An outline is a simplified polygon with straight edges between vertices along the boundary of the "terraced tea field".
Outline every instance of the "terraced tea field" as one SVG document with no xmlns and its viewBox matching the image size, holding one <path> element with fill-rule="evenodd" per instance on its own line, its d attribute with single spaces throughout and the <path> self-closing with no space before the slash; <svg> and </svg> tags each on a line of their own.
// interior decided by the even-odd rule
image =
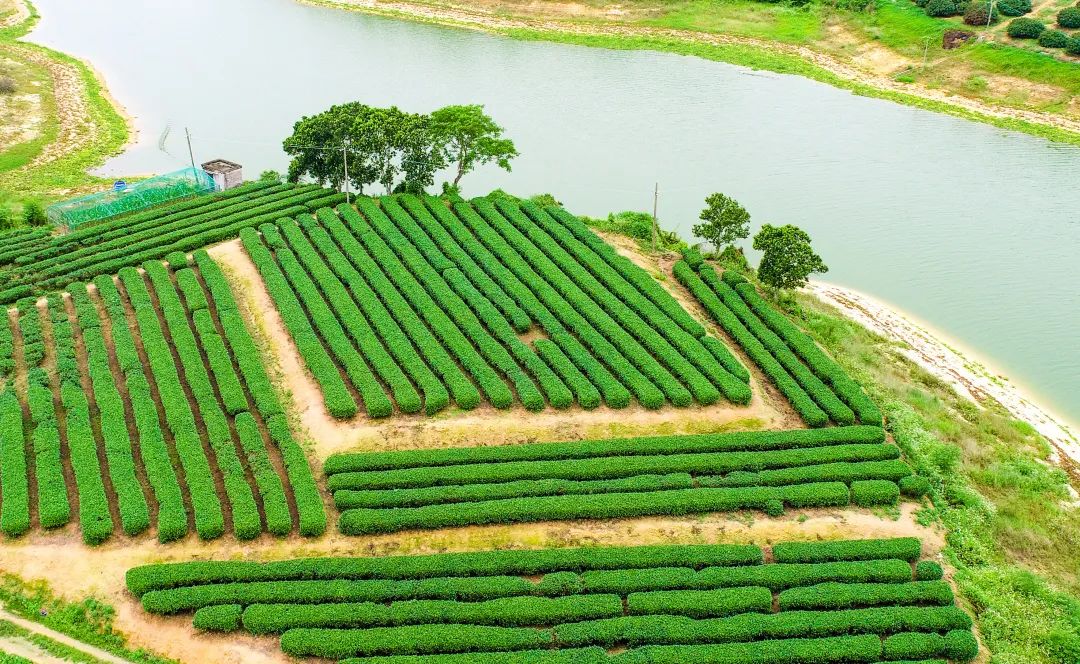
<svg viewBox="0 0 1080 664">
<path fill-rule="evenodd" d="M 756 662 L 767 664 L 922 660 L 966 662 L 978 652 L 970 617 L 954 605 L 953 593 L 938 564 L 920 560 L 920 540 L 906 539 L 774 544 L 768 551 L 750 545 L 716 545 L 559 549 L 377 558 L 325 558 L 270 562 L 204 562 L 150 565 L 129 570 L 126 584 L 148 612 L 167 615 L 194 612 L 193 623 L 198 629 L 280 636 L 281 650 L 292 656 L 317 657 L 355 664 L 426 662 L 433 664 L 468 662 L 617 662 L 621 663 Z"/>
<path fill-rule="evenodd" d="M 131 537 L 153 529 L 162 543 L 179 539 L 193 529 L 202 539 L 214 539 L 228 532 L 248 540 L 265 531 L 281 537 L 297 530 L 306 535 L 319 535 L 326 525 L 323 504 L 303 451 L 293 439 L 284 413 L 220 268 L 200 249 L 191 265 L 183 252 L 170 255 L 168 264 L 149 260 L 142 269 L 122 268 L 117 279 L 102 274 L 90 284 L 71 283 L 66 294 L 53 293 L 40 302 L 27 297 L 0 328 L 0 369 L 4 385 L 0 397 L 0 530 L 9 537 L 19 537 L 35 526 L 51 530 L 77 521 L 85 542 L 98 545 L 119 530 Z"/>
</svg>

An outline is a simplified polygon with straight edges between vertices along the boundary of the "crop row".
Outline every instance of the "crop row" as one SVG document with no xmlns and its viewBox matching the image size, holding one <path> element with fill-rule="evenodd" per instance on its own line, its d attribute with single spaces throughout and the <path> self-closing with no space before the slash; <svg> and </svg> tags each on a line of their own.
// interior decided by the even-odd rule
<svg viewBox="0 0 1080 664">
<path fill-rule="evenodd" d="M 637 372 L 610 344 L 553 289 L 543 287 L 541 278 L 519 256 L 507 250 L 508 246 L 472 209 L 464 205 L 459 209 L 460 219 L 439 199 L 427 196 L 422 203 L 432 216 L 414 214 L 415 220 L 434 238 L 444 244 L 447 255 L 467 261 L 458 261 L 469 275 L 471 264 L 501 287 L 514 301 L 547 335 L 550 340 L 538 340 L 533 344 L 537 351 L 568 384 L 582 408 L 595 408 L 601 399 L 611 408 L 623 408 L 630 404 L 631 393 L 597 357 L 602 357 L 615 372 L 621 367 Z M 470 219 L 472 230 L 461 222 Z M 581 341 L 570 332 L 570 328 L 581 336 Z M 500 250 L 501 259 L 493 253 Z M 527 283 L 536 286 L 535 293 Z"/>
</svg>

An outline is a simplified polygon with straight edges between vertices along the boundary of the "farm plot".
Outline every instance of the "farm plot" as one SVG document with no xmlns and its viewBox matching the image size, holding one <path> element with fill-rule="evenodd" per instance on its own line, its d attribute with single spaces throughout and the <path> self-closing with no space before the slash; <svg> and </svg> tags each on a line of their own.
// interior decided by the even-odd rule
<svg viewBox="0 0 1080 664">
<path fill-rule="evenodd" d="M 375 199 L 360 197 L 356 203 L 242 230 L 242 244 L 261 275 L 304 362 L 321 389 L 328 413 L 345 420 L 363 410 L 369 418 L 386 417 L 396 412 L 433 414 L 451 405 L 467 411 L 485 401 L 500 410 L 519 403 L 531 411 L 572 406 L 624 408 L 635 400 L 646 408 L 750 401 L 749 372 L 644 271 L 620 256 L 588 230 L 584 235 L 565 222 L 566 212 L 500 200 L 478 199 L 449 206 L 437 198 L 405 195 Z"/>
<path fill-rule="evenodd" d="M 378 558 L 325 558 L 270 562 L 199 562 L 149 565 L 128 570 L 127 587 L 150 613 L 168 615 L 194 612 L 193 625 L 200 630 L 249 632 L 258 635 L 280 635 L 280 647 L 291 656 L 335 659 L 356 664 L 424 661 L 439 664 L 471 662 L 616 662 L 620 664 L 717 661 L 771 664 L 867 662 L 908 660 L 969 661 L 979 653 L 970 617 L 957 607 L 938 564 L 922 560 L 919 539 L 898 539 L 775 544 L 769 553 L 751 545 L 694 545 L 536 550 Z"/>
<path fill-rule="evenodd" d="M 140 269 L 122 268 L 118 279 L 103 275 L 88 284 L 72 283 L 66 296 L 55 292 L 43 300 L 21 299 L 15 316 L 0 331 L 0 532 L 16 538 L 36 525 L 48 530 L 77 519 L 85 543 L 99 545 L 120 529 L 131 537 L 155 528 L 160 542 L 182 539 L 192 529 L 203 539 L 218 538 L 230 529 L 239 539 L 251 539 L 265 532 L 284 537 L 297 528 L 303 535 L 319 535 L 325 528 L 325 511 L 304 452 L 292 438 L 282 409 L 222 273 L 204 251 L 198 251 L 192 266 L 184 253 L 170 254 L 168 264 L 151 260 Z"/>
<path fill-rule="evenodd" d="M 834 360 L 822 351 L 812 340 L 784 315 L 772 307 L 743 276 L 733 271 L 725 271 L 721 277 L 711 266 L 704 264 L 698 252 L 689 252 L 673 268 L 676 279 L 689 290 L 709 314 L 777 387 L 807 424 L 816 428 L 828 424 L 848 425 L 855 423 L 881 425 L 882 413 L 865 393 Z"/>
<path fill-rule="evenodd" d="M 344 200 L 344 196 L 313 185 L 250 183 L 229 191 L 161 206 L 85 227 L 63 235 L 56 235 L 40 229 L 5 235 L 0 240 L 0 304 L 9 304 L 23 298 L 60 290 L 73 281 L 88 281 L 102 274 L 114 274 L 124 267 L 134 267 L 147 260 L 160 260 L 172 251 L 192 251 L 222 240 L 235 238 L 242 228 L 255 226 L 283 215 L 295 215 Z"/>
<path fill-rule="evenodd" d="M 631 438 L 522 445 L 331 455 L 324 468 L 340 514 L 340 531 L 355 535 L 472 525 L 579 519 L 608 519 L 658 515 L 678 515 L 755 509 L 779 516 L 786 508 L 866 506 L 896 504 L 902 492 L 915 497 L 925 493 L 925 482 L 912 475 L 895 445 L 887 443 L 881 427 L 857 426 L 806 430 Z"/>
</svg>

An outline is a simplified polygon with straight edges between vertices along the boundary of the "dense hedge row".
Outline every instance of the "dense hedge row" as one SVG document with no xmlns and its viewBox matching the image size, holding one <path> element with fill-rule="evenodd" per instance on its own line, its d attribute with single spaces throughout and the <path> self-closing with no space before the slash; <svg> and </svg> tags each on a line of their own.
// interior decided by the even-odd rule
<svg viewBox="0 0 1080 664">
<path fill-rule="evenodd" d="M 449 318 L 479 352 L 473 363 L 483 371 L 470 371 L 492 403 L 498 408 L 510 407 L 514 396 L 498 373 L 503 375 L 514 387 L 521 402 L 530 410 L 539 410 L 545 407 L 544 397 L 539 388 L 506 347 L 494 338 L 484 323 L 494 328 L 500 321 L 515 341 L 517 337 L 503 317 L 492 306 L 486 313 L 495 313 L 490 321 L 481 321 L 477 312 L 455 292 L 439 272 L 426 261 L 423 256 L 390 218 L 387 213 L 400 217 L 405 214 L 399 207 L 389 208 L 385 214 L 371 199 L 358 199 L 358 207 L 366 219 L 362 226 L 358 218 L 352 220 L 353 228 L 366 226 L 367 230 L 360 237 L 377 261 L 386 267 L 388 262 L 400 268 L 400 274 L 406 274 L 420 286 L 412 302 L 415 307 L 433 306 L 448 314 Z M 522 348 L 528 353 L 533 353 L 522 344 Z"/>
<path fill-rule="evenodd" d="M 188 414 L 195 421 L 201 420 L 203 426 L 192 431 L 197 439 L 199 430 L 204 431 L 222 480 L 231 511 L 234 533 L 240 539 L 252 539 L 261 533 L 262 527 L 257 506 L 226 417 L 218 402 L 214 388 L 203 361 L 198 343 L 187 319 L 187 313 L 172 282 L 167 268 L 159 261 L 149 261 L 144 265 L 165 322 L 165 326 L 184 378 L 194 400 L 194 408 L 189 407 Z M 186 395 L 184 405 L 188 406 Z"/>
<path fill-rule="evenodd" d="M 458 407 L 467 410 L 475 408 L 480 402 L 480 392 L 468 378 L 450 353 L 454 347 L 442 343 L 448 334 L 439 326 L 449 324 L 443 317 L 436 317 L 435 311 L 414 310 L 399 288 L 404 287 L 394 275 L 385 272 L 333 211 L 319 210 L 316 215 L 330 237 L 324 239 L 315 228 L 310 229 L 310 236 L 329 249 L 331 241 L 349 261 L 357 273 L 376 296 L 368 298 L 365 292 L 362 302 L 373 306 L 376 299 L 380 300 L 402 330 L 414 344 L 418 352 L 443 382 Z M 382 316 L 375 316 L 376 323 Z"/>
<path fill-rule="evenodd" d="M 675 263 L 673 273 L 677 280 L 686 287 L 711 316 L 778 388 L 791 403 L 793 408 L 808 425 L 818 427 L 828 424 L 828 416 L 768 350 L 760 340 L 748 330 L 740 320 L 725 304 L 709 285 L 690 268 L 686 260 Z"/>
<path fill-rule="evenodd" d="M 366 319 L 390 352 L 397 364 L 415 384 L 423 396 L 425 414 L 432 415 L 449 406 L 450 396 L 446 388 L 417 351 L 409 337 L 364 278 L 337 246 L 326 230 L 309 218 L 302 217 L 301 222 L 311 243 L 319 252 L 342 286 L 347 287 L 360 311 L 350 321 L 362 321 Z M 444 362 L 444 366 L 453 364 L 450 358 L 440 356 L 437 361 Z M 333 214 L 332 210 L 319 210 L 320 215 Z M 419 324 L 418 320 L 408 319 L 415 324 Z M 424 329 L 417 337 L 428 331 Z"/>
<path fill-rule="evenodd" d="M 101 276 L 94 280 L 94 285 L 103 304 L 113 347 L 132 409 L 142 463 L 158 506 L 157 529 L 159 542 L 168 542 L 181 538 L 188 533 L 188 517 L 181 489 L 159 420 L 157 408 L 128 323 L 120 294 L 111 277 Z"/>
<path fill-rule="evenodd" d="M 601 394 L 605 403 L 611 408 L 623 408 L 630 404 L 631 393 L 627 386 L 634 386 L 636 396 L 650 400 L 663 399 L 662 395 L 586 318 L 582 316 L 554 289 L 542 287 L 543 280 L 474 210 L 463 203 L 456 207 L 457 216 L 436 216 L 444 227 L 484 271 L 505 287 L 518 304 L 532 317 Z M 435 198 L 424 201 L 430 209 L 437 211 L 444 205 Z"/>
<path fill-rule="evenodd" d="M 236 415 L 235 426 L 239 440 L 260 497 L 265 517 L 266 531 L 278 536 L 288 535 L 292 529 L 292 521 L 287 500 L 281 480 L 269 457 L 262 435 L 252 415 L 246 411 Z"/>
<path fill-rule="evenodd" d="M 300 533 L 304 536 L 319 536 L 325 531 L 326 517 L 321 495 L 312 474 L 306 454 L 293 438 L 279 400 L 262 364 L 259 352 L 247 330 L 229 286 L 220 269 L 204 250 L 198 250 L 193 257 L 210 293 L 210 300 L 217 315 L 233 358 L 243 377 L 256 410 L 264 422 L 271 441 L 276 447 L 281 455 L 286 477 L 291 488 L 298 516 Z M 271 525 L 268 512 L 267 525 L 269 531 L 276 533 L 279 527 Z M 284 515 L 275 517 L 275 522 L 284 522 Z"/>
<path fill-rule="evenodd" d="M 876 444 L 886 442 L 882 428 L 866 426 L 854 426 L 815 430 L 795 430 L 639 437 L 464 448 L 451 448 L 365 453 L 348 453 L 331 455 L 323 468 L 327 474 L 456 465 L 470 463 L 580 459 L 604 457 L 720 452 L 781 450 L 849 444 Z"/>
<path fill-rule="evenodd" d="M 319 339 L 294 291 L 271 253 L 255 230 L 249 228 L 242 231 L 240 236 L 245 250 L 260 273 L 270 295 L 306 366 L 320 386 L 328 412 L 335 418 L 346 419 L 357 414 L 357 405 L 336 366 Z"/>
<path fill-rule="evenodd" d="M 111 482 L 117 498 L 122 530 L 129 535 L 137 535 L 150 527 L 149 510 L 137 475 L 132 443 L 127 424 L 123 399 L 117 387 L 109 362 L 108 350 L 103 336 L 100 316 L 90 297 L 85 284 L 75 283 L 69 288 L 87 357 L 87 364 L 93 399 L 99 413 L 99 425 Z M 69 440 L 73 434 L 69 420 L 68 431 Z"/>
<path fill-rule="evenodd" d="M 65 525 L 70 521 L 71 513 L 61 456 L 61 442 L 52 388 L 44 366 L 45 352 L 41 315 L 33 298 L 19 301 L 19 323 L 23 344 L 24 361 L 28 370 L 27 381 L 27 401 L 33 430 L 30 435 L 37 491 L 38 522 L 40 526 L 47 529 Z"/>
<path fill-rule="evenodd" d="M 316 288 L 320 291 L 342 327 L 373 371 L 390 390 L 397 408 L 404 413 L 418 413 L 422 406 L 421 398 L 398 362 L 388 351 L 367 320 L 351 294 L 324 261 L 293 220 L 281 220 L 278 226 L 287 243 L 306 270 Z M 309 307 L 309 312 L 326 311 L 321 307 Z M 366 393 L 360 389 L 362 397 Z M 376 387 L 382 392 L 381 386 Z"/>
<path fill-rule="evenodd" d="M 9 387 L 0 396 L 0 494 L 4 498 L 0 506 L 0 531 L 10 537 L 17 537 L 25 533 L 30 527 L 30 504 L 28 480 L 28 469 L 23 424 L 23 412 L 14 391 Z"/>
<path fill-rule="evenodd" d="M 634 494 L 606 494 L 533 497 L 482 502 L 381 510 L 353 509 L 342 512 L 339 524 L 342 533 L 354 535 L 392 532 L 409 529 L 430 529 L 456 526 L 578 519 L 610 519 L 652 515 L 682 515 L 750 509 L 765 510 L 772 501 L 796 508 L 838 506 L 848 505 L 850 499 L 848 487 L 842 483 L 813 483 L 785 487 L 701 488 Z"/>
<path fill-rule="evenodd" d="M 640 315 L 649 327 L 661 333 L 717 387 L 721 389 L 728 400 L 738 403 L 749 402 L 749 372 L 728 352 L 720 362 L 700 341 L 705 336 L 703 327 L 691 318 L 665 290 L 652 278 L 597 238 L 595 242 L 588 244 L 577 239 L 566 227 L 556 222 L 548 212 L 527 201 L 521 204 L 521 210 L 543 231 L 561 245 L 565 253 L 578 259 L 585 268 L 623 302 Z M 521 216 L 511 215 L 507 219 L 522 221 Z M 630 266 L 623 270 L 616 269 L 616 265 Z M 629 280 L 625 275 L 633 275 Z"/>
<path fill-rule="evenodd" d="M 575 662 L 683 663 L 704 661 L 800 664 L 925 660 L 967 662 L 979 654 L 970 617 L 954 605 L 950 587 L 941 581 L 914 581 L 910 561 L 878 558 L 891 552 L 918 557 L 918 539 L 776 544 L 775 549 L 811 556 L 865 558 L 861 560 L 814 563 L 764 563 L 762 550 L 752 546 L 718 545 L 556 549 L 374 558 L 322 558 L 263 563 L 239 561 L 156 564 L 128 570 L 128 587 L 151 613 L 195 612 L 194 623 L 200 629 L 279 635 L 285 654 L 338 659 L 357 664 L 376 662 Z"/>
<path fill-rule="evenodd" d="M 134 311 L 143 347 L 165 416 L 165 420 L 173 439 L 176 452 L 182 466 L 194 514 L 196 531 L 202 539 L 214 539 L 224 534 L 224 519 L 215 486 L 213 474 L 196 425 L 196 421 L 179 376 L 172 349 L 164 334 L 153 303 L 141 274 L 135 268 L 125 268 L 120 271 L 119 276 Z"/>
<path fill-rule="evenodd" d="M 806 364 L 812 371 L 828 384 L 832 389 L 854 412 L 860 423 L 878 425 L 882 423 L 881 412 L 865 393 L 832 358 L 827 355 L 801 330 L 785 316 L 768 304 L 765 300 L 749 282 L 744 281 L 735 285 L 735 289 L 743 300 L 765 324 L 769 326 Z"/>
</svg>

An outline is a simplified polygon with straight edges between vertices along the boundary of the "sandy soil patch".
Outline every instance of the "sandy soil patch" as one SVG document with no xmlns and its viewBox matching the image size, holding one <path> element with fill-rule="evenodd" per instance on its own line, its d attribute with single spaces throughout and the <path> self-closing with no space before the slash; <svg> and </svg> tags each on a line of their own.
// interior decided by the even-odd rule
<svg viewBox="0 0 1080 664">
<path fill-rule="evenodd" d="M 639 545 L 669 543 L 750 543 L 767 546 L 779 541 L 911 536 L 923 538 L 925 558 L 936 559 L 944 545 L 943 532 L 917 525 L 914 516 L 918 506 L 910 502 L 901 506 L 897 518 L 883 518 L 866 510 L 798 510 L 777 519 L 755 514 L 716 514 L 679 518 L 649 518 L 612 521 L 583 521 L 475 527 L 426 532 L 408 532 L 376 537 L 347 537 L 332 533 L 312 542 L 292 538 L 281 542 L 265 537 L 248 544 L 226 539 L 204 544 L 192 538 L 164 547 L 151 540 L 106 543 L 88 555 L 85 547 L 51 535 L 0 547 L 0 568 L 28 580 L 47 579 L 55 592 L 73 601 L 91 594 L 117 607 L 117 628 L 130 637 L 131 643 L 189 663 L 274 664 L 292 661 L 280 652 L 276 639 L 239 634 L 221 635 L 199 634 L 192 628 L 189 615 L 170 618 L 150 616 L 125 589 L 124 575 L 130 567 L 153 562 L 210 559 L 243 559 L 270 560 L 312 556 L 420 554 L 510 548 L 524 549 L 589 545 Z"/>
<path fill-rule="evenodd" d="M 0 97 L 0 144 L 0 151 L 7 150 L 14 146 L 31 141 L 40 136 L 43 120 L 41 95 L 37 93 L 26 93 Z"/>
<path fill-rule="evenodd" d="M 954 386 L 959 393 L 978 403 L 996 402 L 1018 419 L 1031 425 L 1048 440 L 1055 450 L 1055 461 L 1074 464 L 1080 463 L 1080 440 L 1067 422 L 1036 403 L 1018 386 L 1009 382 L 982 362 L 967 356 L 957 349 L 956 345 L 925 325 L 863 293 L 822 282 L 812 282 L 809 291 L 865 327 L 901 344 L 900 351 L 932 374 Z"/>
<path fill-rule="evenodd" d="M 486 404 L 472 411 L 449 410 L 433 417 L 398 414 L 385 420 L 374 420 L 361 416 L 346 421 L 336 420 L 327 413 L 318 385 L 306 369 L 256 269 L 237 240 L 213 247 L 210 252 L 233 282 L 236 297 L 247 314 L 253 334 L 268 353 L 271 375 L 277 375 L 286 403 L 291 403 L 294 418 L 311 442 L 310 449 L 319 462 L 335 452 L 358 450 L 383 450 L 503 444 L 658 434 L 702 433 L 738 429 L 772 429 L 795 428 L 803 426 L 785 406 L 779 407 L 760 376 L 754 376 L 754 399 L 747 408 L 728 403 L 651 411 L 636 405 L 618 411 L 603 407 L 590 412 L 576 407 L 561 411 L 550 408 L 540 413 L 529 413 L 519 406 L 501 412 Z M 668 288 L 676 285 L 670 276 L 663 281 Z M 655 263 L 649 271 L 657 272 Z M 686 296 L 676 291 L 682 300 Z"/>
<path fill-rule="evenodd" d="M 20 24 L 27 19 L 30 15 L 29 9 L 23 0 L 0 0 L 0 16 L 4 16 L 0 21 L 0 28 L 5 28 Z"/>
</svg>

